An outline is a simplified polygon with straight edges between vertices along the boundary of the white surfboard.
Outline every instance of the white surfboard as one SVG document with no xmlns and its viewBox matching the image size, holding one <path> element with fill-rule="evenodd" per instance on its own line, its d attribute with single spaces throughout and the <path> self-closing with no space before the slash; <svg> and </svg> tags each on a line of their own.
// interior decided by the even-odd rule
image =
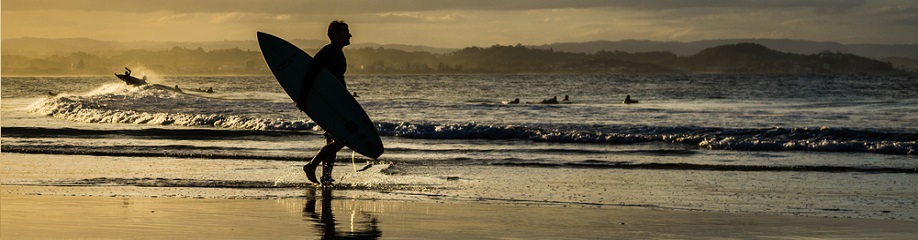
<svg viewBox="0 0 918 240">
<path fill-rule="evenodd" d="M 370 158 L 376 159 L 385 151 L 377 129 L 364 110 L 351 94 L 346 89 L 328 70 L 323 69 L 314 80 L 313 85 L 306 94 L 307 104 L 306 114 L 317 124 L 335 139 L 354 151 Z M 291 98 L 295 101 L 300 98 L 302 85 L 312 57 L 296 46 L 278 37 L 258 31 L 257 36 L 260 47 L 266 62 L 277 80 Z"/>
</svg>

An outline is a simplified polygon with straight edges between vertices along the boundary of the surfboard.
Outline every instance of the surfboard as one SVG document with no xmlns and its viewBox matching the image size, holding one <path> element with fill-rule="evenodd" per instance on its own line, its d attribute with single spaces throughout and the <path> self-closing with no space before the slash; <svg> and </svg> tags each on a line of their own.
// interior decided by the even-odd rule
<svg viewBox="0 0 918 240">
<path fill-rule="evenodd" d="M 305 93 L 301 93 L 301 88 L 312 57 L 291 43 L 273 35 L 261 32 L 257 32 L 257 39 L 266 62 L 278 82 L 294 102 L 303 94 L 305 94 L 307 103 L 305 113 L 334 139 L 356 152 L 367 157 L 375 159 L 383 154 L 384 148 L 376 127 L 370 119 L 366 112 L 356 100 L 336 78 L 328 70 L 323 69 L 312 82 L 313 86 Z"/>
</svg>

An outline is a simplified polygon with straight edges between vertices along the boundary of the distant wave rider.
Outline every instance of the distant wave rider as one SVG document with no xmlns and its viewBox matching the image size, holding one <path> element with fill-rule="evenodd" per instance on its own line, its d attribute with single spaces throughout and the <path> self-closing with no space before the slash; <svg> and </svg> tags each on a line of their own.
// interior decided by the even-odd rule
<svg viewBox="0 0 918 240">
<path fill-rule="evenodd" d="M 147 81 L 147 77 L 145 75 L 141 78 L 137 78 L 133 76 L 131 76 L 132 71 L 129 68 L 125 67 L 125 71 L 126 70 L 124 74 L 119 74 L 115 73 L 116 78 L 117 77 L 129 85 L 138 86 L 147 84 L 146 79 Z"/>
<path fill-rule="evenodd" d="M 623 104 L 630 104 L 639 103 L 639 101 L 637 100 L 632 100 L 630 95 L 627 95 L 623 102 Z"/>
</svg>

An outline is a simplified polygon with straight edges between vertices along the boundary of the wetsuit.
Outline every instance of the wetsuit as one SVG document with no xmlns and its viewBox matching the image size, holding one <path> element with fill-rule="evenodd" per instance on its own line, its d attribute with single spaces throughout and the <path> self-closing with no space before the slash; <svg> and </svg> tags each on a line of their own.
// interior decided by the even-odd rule
<svg viewBox="0 0 918 240">
<path fill-rule="evenodd" d="M 301 93 L 305 93 L 312 87 L 312 83 L 323 67 L 326 69 L 337 79 L 338 79 L 345 88 L 347 87 L 344 79 L 344 75 L 347 69 L 347 62 L 342 49 L 337 47 L 332 44 L 329 44 L 325 46 L 318 52 L 310 63 L 302 89 Z M 307 94 L 301 94 L 301 96 L 305 96 Z M 301 99 L 302 103 L 306 99 Z"/>
</svg>

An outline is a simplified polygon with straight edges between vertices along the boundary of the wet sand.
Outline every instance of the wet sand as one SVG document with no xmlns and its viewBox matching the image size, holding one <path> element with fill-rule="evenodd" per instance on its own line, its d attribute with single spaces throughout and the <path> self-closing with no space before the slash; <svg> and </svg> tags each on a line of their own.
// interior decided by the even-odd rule
<svg viewBox="0 0 918 240">
<path fill-rule="evenodd" d="M 356 199 L 334 197 L 334 192 L 321 192 L 314 196 L 298 198 L 258 199 L 214 199 L 16 195 L 6 194 L 0 195 L 2 210 L 2 239 L 318 239 L 324 237 L 367 239 L 611 239 L 698 239 L 727 238 L 731 239 L 782 238 L 911 239 L 918 233 L 915 222 L 866 219 L 840 219 L 661 210 L 621 207 L 578 207 L 451 203 Z"/>
<path fill-rule="evenodd" d="M 347 164 L 335 167 L 335 176 L 344 184 L 332 190 L 317 189 L 306 184 L 300 172 L 301 162 L 225 159 L 192 159 L 1 153 L 0 165 L 0 239 L 318 239 L 324 237 L 367 239 L 707 239 L 793 238 L 913 239 L 918 233 L 911 207 L 876 206 L 871 202 L 844 200 L 843 195 L 885 194 L 891 196 L 915 193 L 908 187 L 861 190 L 852 183 L 843 189 L 817 187 L 838 184 L 848 175 L 785 173 L 793 176 L 747 173 L 724 176 L 713 172 L 626 170 L 603 171 L 573 169 L 548 173 L 536 168 L 451 168 L 414 166 L 376 166 L 365 172 L 355 174 Z M 884 178 L 869 180 L 870 175 L 860 175 L 849 180 L 855 181 L 895 186 Z M 719 201 L 715 210 L 688 210 L 672 206 L 702 205 Z M 891 175 L 899 185 L 913 186 L 909 176 Z M 823 192 L 801 192 L 794 195 L 780 195 L 776 190 L 792 192 L 818 190 Z M 769 180 L 778 176 L 792 181 L 780 182 Z M 715 188 L 703 188 L 711 183 L 726 185 Z M 851 206 L 852 211 L 836 206 Z M 880 214 L 874 217 L 863 212 Z"/>
</svg>

